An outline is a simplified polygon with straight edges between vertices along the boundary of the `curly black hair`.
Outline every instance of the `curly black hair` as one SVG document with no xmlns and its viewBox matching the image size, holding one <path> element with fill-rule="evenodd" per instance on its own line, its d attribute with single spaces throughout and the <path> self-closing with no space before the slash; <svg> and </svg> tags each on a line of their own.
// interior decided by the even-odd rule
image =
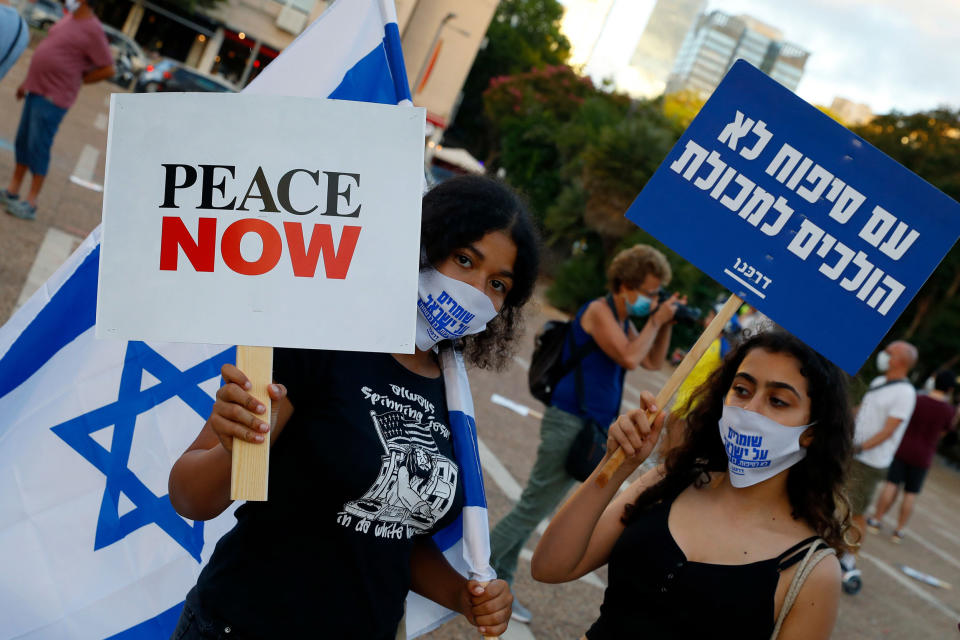
<svg viewBox="0 0 960 640">
<path fill-rule="evenodd" d="M 491 232 L 502 231 L 511 237 L 518 249 L 513 271 L 513 284 L 498 315 L 488 323 L 485 332 L 465 337 L 458 346 L 463 349 L 465 359 L 474 366 L 487 369 L 500 369 L 510 360 L 522 323 L 522 307 L 532 294 L 539 268 L 539 235 L 528 211 L 520 197 L 501 181 L 481 176 L 460 176 L 441 183 L 430 190 L 422 199 L 421 246 L 423 254 L 421 269 L 440 264 L 455 250 L 465 247 Z"/>
<path fill-rule="evenodd" d="M 812 440 L 803 459 L 788 470 L 787 490 L 794 518 L 803 519 L 831 546 L 842 552 L 852 547 L 847 535 L 850 530 L 850 507 L 843 488 L 848 467 L 853 451 L 854 424 L 847 393 L 847 376 L 834 365 L 791 334 L 779 328 L 759 333 L 747 339 L 727 355 L 722 364 L 692 395 L 678 414 L 686 416 L 682 440 L 665 457 L 665 476 L 624 510 L 623 523 L 628 524 L 653 505 L 675 497 L 691 484 L 699 488 L 709 483 L 711 473 L 728 471 L 728 460 L 718 429 L 725 398 L 741 363 L 749 352 L 755 349 L 792 355 L 800 364 L 800 369 L 808 384 L 808 395 L 811 401 Z"/>
</svg>

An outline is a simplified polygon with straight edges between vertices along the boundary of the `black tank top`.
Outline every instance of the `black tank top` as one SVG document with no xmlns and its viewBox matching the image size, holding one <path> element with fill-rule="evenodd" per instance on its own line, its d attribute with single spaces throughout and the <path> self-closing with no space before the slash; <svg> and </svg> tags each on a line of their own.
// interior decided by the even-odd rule
<svg viewBox="0 0 960 640">
<path fill-rule="evenodd" d="M 627 526 L 611 551 L 608 572 L 609 584 L 605 592 L 600 617 L 586 634 L 589 640 L 603 640 L 636 637 L 683 639 L 732 637 L 741 640 L 768 640 L 775 626 L 774 599 L 780 572 L 798 562 L 805 552 L 803 548 L 816 540 L 816 536 L 804 540 L 776 557 L 742 565 L 718 565 L 688 561 L 667 527 L 672 500 L 655 506 Z"/>
</svg>

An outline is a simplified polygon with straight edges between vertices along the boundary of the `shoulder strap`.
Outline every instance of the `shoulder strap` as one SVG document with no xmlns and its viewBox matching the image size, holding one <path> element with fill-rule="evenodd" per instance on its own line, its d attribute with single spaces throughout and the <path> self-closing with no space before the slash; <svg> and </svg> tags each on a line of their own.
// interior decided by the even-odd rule
<svg viewBox="0 0 960 640">
<path fill-rule="evenodd" d="M 585 405 L 584 398 L 585 390 L 582 370 L 580 366 L 583 359 L 599 347 L 593 338 L 588 334 L 588 341 L 578 349 L 579 359 L 570 358 L 573 363 L 568 370 L 565 364 L 564 376 L 568 374 L 570 370 L 576 369 L 575 382 L 575 386 L 579 407 L 581 414 L 585 414 Z M 617 318 L 617 309 L 612 295 L 608 293 L 605 297 L 605 299 L 615 319 Z M 570 340 L 573 341 L 571 326 Z M 625 331 L 627 326 L 628 319 L 624 324 Z M 585 352 L 579 355 L 581 349 Z"/>
<path fill-rule="evenodd" d="M 894 380 L 887 381 L 882 384 L 869 388 L 865 391 L 864 396 L 870 393 L 895 384 L 902 383 L 906 383 L 910 384 L 908 378 L 903 378 Z"/>
<path fill-rule="evenodd" d="M 778 569 L 782 571 L 788 568 L 800 560 L 803 556 L 803 552 L 807 550 L 804 548 L 811 543 L 820 539 L 819 536 L 812 536 L 791 547 L 782 553 L 776 558 L 778 562 Z"/>
<path fill-rule="evenodd" d="M 816 537 L 806 552 L 800 565 L 797 569 L 786 595 L 777 620 L 771 636 L 771 640 L 776 640 L 785 619 L 795 601 L 804 582 L 819 562 L 828 556 L 836 553 L 834 549 L 826 546 L 826 542 Z M 827 547 L 817 550 L 821 544 Z"/>
</svg>

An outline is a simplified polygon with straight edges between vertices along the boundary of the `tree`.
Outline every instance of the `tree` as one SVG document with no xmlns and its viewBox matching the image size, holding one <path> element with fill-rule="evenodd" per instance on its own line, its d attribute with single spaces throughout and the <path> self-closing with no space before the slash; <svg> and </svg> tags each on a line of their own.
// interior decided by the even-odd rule
<svg viewBox="0 0 960 640">
<path fill-rule="evenodd" d="M 587 99 L 601 94 L 588 79 L 578 76 L 570 67 L 558 65 L 509 76 L 493 78 L 484 96 L 485 112 L 494 144 L 488 164 L 504 168 L 510 183 L 526 194 L 535 215 L 542 220 L 546 211 L 558 196 L 565 181 L 564 167 L 580 150 L 574 142 L 564 141 L 565 132 L 576 122 L 581 108 Z"/>
<path fill-rule="evenodd" d="M 476 157 L 487 159 L 492 148 L 491 141 L 483 116 L 484 112 L 483 95 L 493 78 L 531 71 L 535 69 L 564 64 L 569 57 L 570 43 L 559 29 L 564 7 L 555 0 L 501 0 L 486 34 L 486 44 L 479 52 L 463 88 L 463 99 L 455 119 L 445 136 L 448 143 L 463 145 Z"/>
</svg>

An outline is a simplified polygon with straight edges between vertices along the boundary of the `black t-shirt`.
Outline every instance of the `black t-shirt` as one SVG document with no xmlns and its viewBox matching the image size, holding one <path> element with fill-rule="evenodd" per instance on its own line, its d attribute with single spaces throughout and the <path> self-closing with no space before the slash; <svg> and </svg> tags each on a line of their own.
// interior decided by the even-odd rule
<svg viewBox="0 0 960 640">
<path fill-rule="evenodd" d="M 455 459 L 442 378 L 429 379 L 410 372 L 388 354 L 275 349 L 273 378 L 286 386 L 295 411 L 271 450 L 268 502 L 247 502 L 236 511 L 237 525 L 220 540 L 209 563 L 199 577 L 197 589 L 201 607 L 242 634 L 261 638 L 327 637 L 369 639 L 394 639 L 410 581 L 409 561 L 415 536 L 433 533 L 454 521 L 463 506 L 463 492 Z"/>
</svg>

